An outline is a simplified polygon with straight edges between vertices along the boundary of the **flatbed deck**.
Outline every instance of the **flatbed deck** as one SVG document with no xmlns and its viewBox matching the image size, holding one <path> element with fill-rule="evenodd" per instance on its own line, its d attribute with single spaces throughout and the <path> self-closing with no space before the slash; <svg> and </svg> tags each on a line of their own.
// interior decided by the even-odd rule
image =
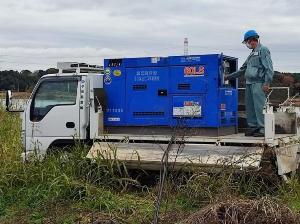
<svg viewBox="0 0 300 224">
<path fill-rule="evenodd" d="M 115 159 L 123 162 L 130 168 L 139 168 L 153 170 L 159 170 L 162 164 L 162 160 L 168 150 L 168 162 L 171 168 L 178 169 L 191 168 L 191 166 L 210 168 L 212 167 L 217 168 L 227 166 L 235 167 L 239 170 L 248 169 L 260 169 L 265 150 L 269 149 L 273 150 L 276 156 L 278 165 L 278 173 L 281 174 L 287 173 L 296 169 L 298 165 L 298 151 L 299 146 L 298 142 L 299 136 L 292 134 L 277 134 L 273 140 L 266 141 L 264 137 L 248 137 L 241 133 L 216 137 L 200 136 L 177 136 L 170 147 L 171 136 L 159 135 L 136 135 L 112 134 L 99 136 L 99 141 L 94 143 L 87 157 L 93 159 L 99 156 L 106 159 Z"/>
<path fill-rule="evenodd" d="M 201 166 L 212 167 L 228 165 L 237 166 L 241 169 L 245 167 L 258 167 L 260 162 L 263 150 L 261 147 L 251 147 L 243 148 L 236 146 L 219 146 L 203 144 L 173 144 L 168 155 L 168 161 L 171 168 L 178 169 L 193 166 Z M 99 142 L 94 144 L 88 155 L 89 158 L 95 158 L 100 155 L 102 158 L 117 159 L 126 163 L 126 165 L 132 168 L 140 168 L 152 170 L 159 170 L 162 159 L 168 147 L 168 144 L 138 143 L 113 143 Z"/>
<path fill-rule="evenodd" d="M 222 136 L 213 137 L 209 136 L 176 136 L 175 139 L 177 141 L 183 141 L 187 143 L 191 143 L 222 144 L 222 143 L 231 145 L 234 144 L 244 144 L 251 145 L 249 144 L 258 145 L 256 144 L 265 145 L 278 146 L 282 143 L 288 143 L 299 139 L 298 135 L 292 134 L 276 134 L 274 139 L 270 142 L 270 141 L 267 142 L 264 137 L 257 137 L 245 136 L 244 133 L 237 133 L 239 134 L 234 134 Z M 141 142 L 145 141 L 150 142 L 155 142 L 159 141 L 166 142 L 170 141 L 171 136 L 163 135 L 141 135 L 111 134 L 106 135 L 98 136 L 98 139 L 110 141 L 108 140 L 114 140 L 123 141 L 121 140 L 130 141 L 137 141 Z"/>
</svg>

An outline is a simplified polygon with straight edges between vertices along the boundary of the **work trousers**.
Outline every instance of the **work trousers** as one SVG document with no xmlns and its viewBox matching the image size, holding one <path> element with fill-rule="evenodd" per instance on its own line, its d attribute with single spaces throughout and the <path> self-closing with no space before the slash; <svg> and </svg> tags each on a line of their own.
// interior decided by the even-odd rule
<svg viewBox="0 0 300 224">
<path fill-rule="evenodd" d="M 252 128 L 258 128 L 261 133 L 264 133 L 264 120 L 263 109 L 265 105 L 266 96 L 263 90 L 262 89 L 263 83 L 253 83 L 251 84 L 246 84 L 245 96 L 246 110 L 247 122 L 249 127 Z"/>
</svg>

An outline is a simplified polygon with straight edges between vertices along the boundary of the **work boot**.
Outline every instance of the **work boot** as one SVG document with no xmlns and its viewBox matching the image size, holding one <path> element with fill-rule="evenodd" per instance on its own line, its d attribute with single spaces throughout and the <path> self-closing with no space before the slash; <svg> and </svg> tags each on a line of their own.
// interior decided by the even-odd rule
<svg viewBox="0 0 300 224">
<path fill-rule="evenodd" d="M 253 136 L 255 132 L 256 133 L 259 129 L 257 128 L 252 128 L 248 129 L 245 133 L 245 136 Z"/>
</svg>

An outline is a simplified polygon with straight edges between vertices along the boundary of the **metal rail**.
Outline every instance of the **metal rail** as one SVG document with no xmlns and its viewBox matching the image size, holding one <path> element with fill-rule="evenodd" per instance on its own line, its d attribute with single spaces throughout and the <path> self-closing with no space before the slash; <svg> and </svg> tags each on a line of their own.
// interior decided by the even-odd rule
<svg viewBox="0 0 300 224">
<path fill-rule="evenodd" d="M 290 97 L 290 87 L 270 87 L 271 90 L 278 90 L 283 89 L 287 90 L 287 95 L 289 99 Z M 240 88 L 237 89 L 239 90 L 245 90 L 245 88 L 244 87 L 240 87 Z"/>
</svg>

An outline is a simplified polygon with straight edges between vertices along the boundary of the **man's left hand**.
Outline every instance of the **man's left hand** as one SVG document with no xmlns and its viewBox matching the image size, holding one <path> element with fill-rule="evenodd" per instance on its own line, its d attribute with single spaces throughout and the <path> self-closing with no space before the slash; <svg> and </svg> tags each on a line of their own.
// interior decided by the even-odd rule
<svg viewBox="0 0 300 224">
<path fill-rule="evenodd" d="M 270 86 L 268 84 L 264 84 L 262 87 L 263 91 L 266 93 L 270 91 Z"/>
</svg>

